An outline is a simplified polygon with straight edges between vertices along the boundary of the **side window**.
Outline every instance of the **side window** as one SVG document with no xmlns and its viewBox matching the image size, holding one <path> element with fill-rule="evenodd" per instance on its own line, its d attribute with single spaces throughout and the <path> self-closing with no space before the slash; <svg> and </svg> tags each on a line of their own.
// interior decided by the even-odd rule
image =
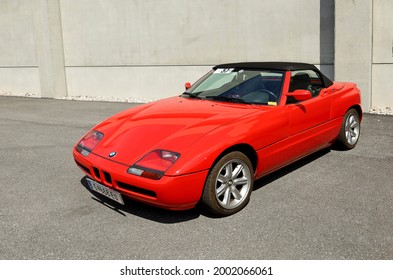
<svg viewBox="0 0 393 280">
<path fill-rule="evenodd" d="M 313 97 L 314 97 L 318 96 L 323 85 L 323 81 L 318 73 L 312 70 L 297 70 L 291 72 L 291 81 L 289 89 L 289 92 L 293 92 L 294 90 L 301 89 L 309 90 L 311 93 Z"/>
</svg>

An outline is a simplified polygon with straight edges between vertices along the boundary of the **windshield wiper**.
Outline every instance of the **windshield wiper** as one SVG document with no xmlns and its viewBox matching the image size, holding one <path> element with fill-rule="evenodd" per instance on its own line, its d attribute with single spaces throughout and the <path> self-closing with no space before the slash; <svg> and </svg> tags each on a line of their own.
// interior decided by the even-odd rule
<svg viewBox="0 0 393 280">
<path fill-rule="evenodd" d="M 199 96 L 192 93 L 185 92 L 181 95 L 184 96 L 185 95 L 189 97 L 189 98 L 193 98 L 200 99 L 202 98 L 200 97 Z"/>
<path fill-rule="evenodd" d="M 229 97 L 223 96 L 207 96 L 204 98 L 208 99 L 220 101 L 225 101 L 229 102 L 240 103 L 249 104 L 248 102 L 240 98 Z"/>
</svg>

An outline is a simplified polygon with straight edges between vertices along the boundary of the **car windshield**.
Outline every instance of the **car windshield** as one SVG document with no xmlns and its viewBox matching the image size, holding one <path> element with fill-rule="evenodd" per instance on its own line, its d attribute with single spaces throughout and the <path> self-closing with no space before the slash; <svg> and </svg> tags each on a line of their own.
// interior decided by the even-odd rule
<svg viewBox="0 0 393 280">
<path fill-rule="evenodd" d="M 229 102 L 257 104 L 270 105 L 277 105 L 279 99 L 281 94 L 284 72 L 265 70 L 255 70 L 239 69 L 229 68 L 231 69 L 218 68 L 208 73 L 185 92 L 182 96 L 188 98 L 196 98 Z"/>
</svg>

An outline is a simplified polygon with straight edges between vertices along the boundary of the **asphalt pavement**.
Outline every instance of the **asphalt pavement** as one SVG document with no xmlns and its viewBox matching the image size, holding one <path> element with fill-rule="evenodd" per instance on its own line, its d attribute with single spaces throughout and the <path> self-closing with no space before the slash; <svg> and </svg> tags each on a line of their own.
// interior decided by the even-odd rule
<svg viewBox="0 0 393 280">
<path fill-rule="evenodd" d="M 167 211 L 127 200 L 127 205 L 119 207 L 94 195 L 83 186 L 83 175 L 72 159 L 72 147 L 85 132 L 95 124 L 116 113 L 137 104 L 75 101 L 13 97 L 0 97 L 0 259 L 213 259 L 393 259 L 393 116 L 364 114 L 360 139 L 356 148 L 350 151 L 323 150 L 262 179 L 257 181 L 248 206 L 237 214 L 224 218 L 211 217 L 198 208 L 181 212 Z"/>
</svg>

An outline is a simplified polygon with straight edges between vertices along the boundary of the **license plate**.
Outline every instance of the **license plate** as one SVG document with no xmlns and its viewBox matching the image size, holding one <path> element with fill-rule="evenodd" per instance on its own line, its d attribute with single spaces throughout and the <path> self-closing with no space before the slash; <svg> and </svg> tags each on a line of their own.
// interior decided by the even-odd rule
<svg viewBox="0 0 393 280">
<path fill-rule="evenodd" d="M 117 202 L 123 205 L 124 205 L 124 202 L 122 197 L 120 193 L 105 186 L 90 179 L 86 178 L 88 184 L 91 190 L 95 191 Z"/>
</svg>

